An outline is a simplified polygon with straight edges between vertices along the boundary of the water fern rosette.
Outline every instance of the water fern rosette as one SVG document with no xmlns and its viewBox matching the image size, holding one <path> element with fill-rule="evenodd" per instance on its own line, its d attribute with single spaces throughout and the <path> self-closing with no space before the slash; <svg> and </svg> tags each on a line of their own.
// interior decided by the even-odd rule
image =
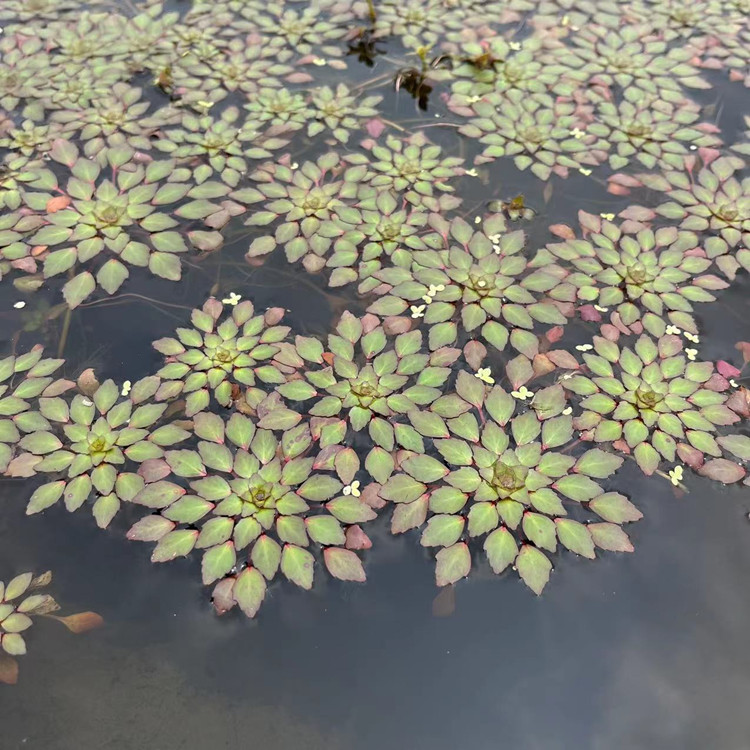
<svg viewBox="0 0 750 750">
<path fill-rule="evenodd" d="M 346 157 L 350 163 L 367 167 L 367 182 L 374 187 L 402 193 L 410 203 L 436 211 L 454 208 L 460 203 L 460 199 L 446 194 L 454 192 L 454 188 L 449 182 L 450 178 L 464 174 L 464 161 L 462 157 L 442 156 L 442 147 L 430 143 L 424 133 L 420 131 L 406 138 L 387 135 L 383 144 L 373 141 L 368 143 L 372 155 L 353 154 Z"/>
<path fill-rule="evenodd" d="M 413 319 L 421 319 L 430 327 L 429 342 L 431 350 L 454 343 L 460 330 L 469 333 L 480 330 L 483 338 L 498 349 L 505 348 L 512 328 L 533 329 L 534 323 L 565 324 L 566 318 L 562 311 L 575 297 L 575 288 L 566 281 L 567 272 L 553 263 L 545 262 L 539 267 L 524 255 L 525 234 L 519 230 L 508 232 L 504 217 L 497 215 L 485 219 L 479 231 L 458 217 L 450 222 L 433 213 L 428 222 L 434 231 L 422 240 L 429 249 L 413 251 L 403 267 L 385 268 L 373 275 L 387 286 L 385 295 L 369 306 L 368 312 L 386 316 L 400 315 L 410 309 Z"/>
<path fill-rule="evenodd" d="M 430 439 L 437 457 L 428 449 L 423 455 L 411 453 L 401 459 L 399 470 L 381 487 L 380 497 L 395 504 L 391 530 L 396 533 L 424 526 L 420 544 L 439 549 L 436 559 L 436 581 L 442 587 L 470 574 L 472 541 L 483 538 L 483 551 L 493 571 L 498 574 L 511 566 L 535 593 L 540 594 L 548 580 L 553 565 L 545 552 L 555 553 L 559 545 L 583 557 L 594 559 L 596 547 L 607 550 L 632 551 L 632 547 L 620 524 L 640 519 L 641 513 L 621 494 L 606 491 L 597 480 L 607 479 L 621 466 L 622 458 L 595 448 L 575 457 L 559 450 L 573 441 L 573 421 L 567 411 L 563 389 L 558 385 L 539 391 L 532 402 L 533 409 L 518 411 L 518 400 L 498 386 L 489 387 L 468 372 L 459 372 L 450 419 L 431 409 L 409 415 L 415 428 Z M 597 522 L 584 524 L 568 516 L 580 517 L 584 509 L 596 517 Z"/>
<path fill-rule="evenodd" d="M 43 347 L 37 345 L 25 354 L 13 355 L 0 360 L 0 473 L 8 470 L 11 475 L 18 475 L 24 472 L 18 465 L 23 463 L 23 458 L 13 466 L 11 462 L 15 447 L 23 437 L 47 428 L 48 422 L 39 410 L 40 399 L 55 398 L 74 386 L 72 381 L 50 377 L 63 364 L 63 360 L 42 358 Z"/>
<path fill-rule="evenodd" d="M 641 209 L 636 217 L 640 220 L 649 220 L 659 216 L 676 223 L 683 229 L 701 232 L 709 232 L 712 236 L 705 240 L 706 251 L 728 277 L 732 278 L 740 265 L 750 269 L 750 254 L 747 249 L 750 244 L 750 177 L 741 178 L 737 173 L 744 168 L 744 161 L 740 157 L 726 156 L 712 161 L 697 172 L 671 170 L 658 174 L 639 174 L 637 178 L 641 184 L 652 190 L 666 193 L 667 201 L 652 209 Z"/>
<path fill-rule="evenodd" d="M 261 315 L 256 315 L 253 304 L 249 301 L 225 304 L 211 297 L 200 309 L 194 309 L 191 314 L 192 328 L 180 328 L 176 330 L 177 338 L 162 338 L 153 343 L 154 348 L 167 357 L 166 363 L 157 373 L 164 382 L 156 396 L 160 400 L 184 395 L 186 414 L 191 417 L 209 406 L 211 395 L 223 406 L 228 406 L 239 397 L 241 388 L 255 385 L 258 380 L 268 384 L 279 384 L 286 380 L 284 365 L 274 357 L 282 350 L 279 345 L 289 334 L 289 327 L 275 325 L 284 313 L 279 308 L 273 308 Z"/>
<path fill-rule="evenodd" d="M 364 166 L 350 167 L 333 151 L 318 158 L 316 162 L 292 163 L 286 158 L 279 162 L 264 164 L 251 174 L 258 187 L 241 189 L 232 193 L 231 197 L 245 204 L 263 203 L 263 210 L 253 212 L 245 223 L 254 226 L 267 226 L 278 221 L 274 234 L 261 237 L 253 241 L 248 251 L 249 259 L 270 253 L 278 244 L 284 246 L 287 258 L 291 263 L 309 256 L 317 261 L 310 270 L 318 270 L 336 238 L 341 234 L 340 225 L 332 220 L 339 219 L 347 223 L 347 210 L 356 200 L 358 183 L 367 172 Z"/>
<path fill-rule="evenodd" d="M 128 534 L 130 539 L 157 542 L 151 561 L 164 562 L 202 549 L 202 576 L 205 586 L 219 582 L 213 595 L 224 602 L 223 610 L 236 603 L 249 616 L 254 617 L 264 598 L 267 586 L 279 570 L 288 579 L 304 589 L 312 588 L 315 562 L 309 546 L 320 548 L 328 571 L 343 580 L 365 581 L 365 574 L 358 556 L 347 545 L 347 526 L 373 519 L 374 511 L 355 496 L 342 494 L 344 487 L 336 472 L 331 473 L 322 456 L 315 458 L 311 431 L 300 415 L 280 405 L 272 405 L 266 410 L 260 409 L 258 423 L 236 412 L 225 422 L 217 415 L 205 412 L 195 416 L 194 431 L 199 440 L 196 450 L 167 451 L 164 459 L 172 475 L 146 486 L 133 501 L 159 512 L 136 523 Z M 183 488 L 178 478 L 188 478 L 189 492 Z"/>
<path fill-rule="evenodd" d="M 382 97 L 375 95 L 359 99 L 346 84 L 340 83 L 334 89 L 328 86 L 323 86 L 313 90 L 310 103 L 312 118 L 307 127 L 307 137 L 314 137 L 329 130 L 336 140 L 342 143 L 347 143 L 352 132 L 359 130 L 367 119 L 376 117 L 378 113 L 376 106 L 382 101 Z"/>
<path fill-rule="evenodd" d="M 438 356 L 431 362 L 428 354 L 422 354 L 422 334 L 416 331 L 399 334 L 390 340 L 379 320 L 371 314 L 360 319 L 346 311 L 341 317 L 333 334 L 328 335 L 327 350 L 315 339 L 297 337 L 296 350 L 303 360 L 324 367 L 302 371 L 303 379 L 292 380 L 276 389 L 284 398 L 300 402 L 312 400 L 308 414 L 317 417 L 344 417 L 355 432 L 369 426 L 372 437 L 382 431 L 389 433 L 392 444 L 394 430 L 386 424 L 395 416 L 429 404 L 441 395 L 440 387 L 447 379 L 450 369 L 437 365 Z"/>
<path fill-rule="evenodd" d="M 580 212 L 579 217 L 588 239 L 568 239 L 563 242 L 549 244 L 546 249 L 565 264 L 569 263 L 578 271 L 567 279 L 578 288 L 578 299 L 614 309 L 627 327 L 640 320 L 648 331 L 657 337 L 665 333 L 666 320 L 694 334 L 698 333 L 696 321 L 693 317 L 693 303 L 715 301 L 712 291 L 724 289 L 729 285 L 717 276 L 705 272 L 711 268 L 712 262 L 701 247 L 698 235 L 693 232 L 670 227 L 624 232 L 621 226 L 600 217 Z"/>
<path fill-rule="evenodd" d="M 584 411 L 575 421 L 576 429 L 582 431 L 584 439 L 602 443 L 614 443 L 619 449 L 632 454 L 645 474 L 653 474 L 663 460 L 674 462 L 678 456 L 690 464 L 695 463 L 695 455 L 719 457 L 723 454 L 717 439 L 718 427 L 735 424 L 740 417 L 726 405 L 729 383 L 715 372 L 713 362 L 696 361 L 696 350 L 684 349 L 681 337 L 669 333 L 656 340 L 644 333 L 630 346 L 598 336 L 593 338 L 593 351 L 582 354 L 588 372 L 564 377 L 561 381 L 565 388 L 581 397 L 580 408 Z"/>
<path fill-rule="evenodd" d="M 548 180 L 553 173 L 563 178 L 568 176 L 570 168 L 576 170 L 599 164 L 598 154 L 605 145 L 591 133 L 578 130 L 580 120 L 574 103 L 556 99 L 546 94 L 532 94 L 514 89 L 501 94 L 489 94 L 472 106 L 477 116 L 459 129 L 461 133 L 486 145 L 478 161 L 486 161 L 505 156 L 512 157 L 516 167 L 521 170 L 530 169 L 539 179 Z"/>
<path fill-rule="evenodd" d="M 80 156 L 77 147 L 68 141 L 57 140 L 50 152 L 51 158 L 70 172 L 64 182 L 51 169 L 37 169 L 34 181 L 23 190 L 23 203 L 34 212 L 14 227 L 14 231 L 25 230 L 20 238 L 14 238 L 12 259 L 5 248 L 2 252 L 6 259 L 18 260 L 24 247 L 29 270 L 34 270 L 37 257 L 44 257 L 43 274 L 45 279 L 68 272 L 71 277 L 63 286 L 63 296 L 70 307 L 75 307 L 93 293 L 98 286 L 113 295 L 130 275 L 128 266 L 147 267 L 151 273 L 169 280 L 177 280 L 182 276 L 179 254 L 188 251 L 183 235 L 173 230 L 178 224 L 170 208 L 190 193 L 189 172 L 174 169 L 176 164 L 170 160 L 152 161 L 145 165 L 133 161 L 134 152 L 125 146 L 106 150 L 106 168 L 96 162 Z M 44 252 L 39 256 L 35 248 Z"/>
<path fill-rule="evenodd" d="M 141 474 L 124 470 L 127 464 L 140 464 L 163 456 L 164 449 L 189 437 L 189 433 L 175 424 L 156 426 L 167 408 L 167 404 L 146 403 L 156 392 L 159 386 L 159 378 L 152 376 L 133 383 L 129 398 L 120 398 L 120 389 L 111 379 L 94 386 L 90 397 L 80 392 L 70 400 L 59 397 L 40 397 L 39 410 L 45 424 L 19 440 L 19 448 L 25 451 L 28 474 L 51 475 L 59 477 L 38 487 L 31 496 L 26 512 L 31 515 L 45 510 L 62 499 L 69 513 L 78 510 L 93 495 L 96 499 L 91 511 L 98 525 L 105 529 L 125 501 L 129 503 L 145 484 Z"/>
</svg>

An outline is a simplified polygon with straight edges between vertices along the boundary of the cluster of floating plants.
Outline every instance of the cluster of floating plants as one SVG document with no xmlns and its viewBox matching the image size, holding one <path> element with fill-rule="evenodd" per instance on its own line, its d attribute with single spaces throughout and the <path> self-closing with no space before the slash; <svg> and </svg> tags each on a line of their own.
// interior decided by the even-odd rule
<svg viewBox="0 0 750 750">
<path fill-rule="evenodd" d="M 95 612 L 83 612 L 66 616 L 54 615 L 61 608 L 51 595 L 40 592 L 52 582 L 52 573 L 48 571 L 36 577 L 30 572 L 19 575 L 6 582 L 0 581 L 0 682 L 7 684 L 15 684 L 18 679 L 19 666 L 15 657 L 27 654 L 28 632 L 36 618 L 44 617 L 54 619 L 65 625 L 73 633 L 83 633 L 101 626 L 104 620 Z"/>
<path fill-rule="evenodd" d="M 750 19 L 744 2 L 616 2 L 429 0 L 284 0 L 272 7 L 258 0 L 198 0 L 176 13 L 151 0 L 115 10 L 107 3 L 5 0 L 0 18 L 0 276 L 25 301 L 46 289 L 64 323 L 63 350 L 73 308 L 109 304 L 139 282 L 177 282 L 217 256 L 249 270 L 278 257 L 353 297 L 339 298 L 329 336 L 302 335 L 278 307 L 259 310 L 219 274 L 208 299 L 190 299 L 173 334 L 152 342 L 160 364 L 136 382 L 97 381 L 93 372 L 14 341 L 13 354 L 0 362 L 0 471 L 28 480 L 27 514 L 58 506 L 88 513 L 112 534 L 126 517 L 129 539 L 152 544 L 155 564 L 194 555 L 219 613 L 236 607 L 252 618 L 280 578 L 309 590 L 319 574 L 362 583 L 373 545 L 367 525 L 386 518 L 391 530 L 434 550 L 436 584 L 456 584 L 483 557 L 496 575 L 510 571 L 540 595 L 557 561 L 634 550 L 625 527 L 643 515 L 617 484 L 624 463 L 683 489 L 698 478 L 748 485 L 750 395 L 738 367 L 701 356 L 701 311 L 750 268 L 750 178 L 746 176 L 747 140 L 726 146 L 713 109 L 696 96 L 719 70 L 737 93 L 750 84 Z M 579 213 L 577 226 L 546 225 L 522 197 L 499 200 L 495 181 L 542 183 L 545 202 L 564 178 L 611 198 L 612 213 Z M 0 645 L 8 655 L 22 654 L 30 615 L 50 614 L 57 606 L 49 596 L 23 594 L 42 583 L 28 574 L 0 587 Z M 412 95 L 422 109 L 437 103 L 436 119 L 392 121 L 392 98 Z M 484 205 L 464 203 L 464 188 L 480 178 L 488 190 Z M 368 80 L 347 76 L 358 60 L 386 72 Z"/>
</svg>

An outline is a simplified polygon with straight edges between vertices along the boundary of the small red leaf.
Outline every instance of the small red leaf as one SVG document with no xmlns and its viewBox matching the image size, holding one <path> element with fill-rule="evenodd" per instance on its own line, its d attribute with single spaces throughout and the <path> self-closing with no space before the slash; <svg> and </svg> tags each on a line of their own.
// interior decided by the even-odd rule
<svg viewBox="0 0 750 750">
<path fill-rule="evenodd" d="M 16 659 L 0 651 L 0 683 L 11 685 L 17 684 L 19 668 Z"/>
<path fill-rule="evenodd" d="M 94 612 L 82 612 L 64 617 L 52 616 L 57 620 L 61 622 L 73 633 L 83 633 L 101 627 L 104 623 L 103 618 L 98 614 Z"/>
</svg>

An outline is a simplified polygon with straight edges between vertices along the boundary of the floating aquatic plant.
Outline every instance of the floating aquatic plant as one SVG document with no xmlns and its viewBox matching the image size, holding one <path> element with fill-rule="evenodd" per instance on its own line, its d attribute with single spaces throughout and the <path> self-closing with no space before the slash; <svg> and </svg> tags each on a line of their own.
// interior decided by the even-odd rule
<svg viewBox="0 0 750 750">
<path fill-rule="evenodd" d="M 280 572 L 289 580 L 306 590 L 313 586 L 315 562 L 309 546 L 320 548 L 327 568 L 332 575 L 343 580 L 365 581 L 365 574 L 359 557 L 347 545 L 347 526 L 375 518 L 373 510 L 354 496 L 342 494 L 344 486 L 338 475 L 345 472 L 330 471 L 322 456 L 309 455 L 314 448 L 310 429 L 301 416 L 284 407 L 269 407 L 257 423 L 235 412 L 225 423 L 218 415 L 206 412 L 194 416 L 194 431 L 200 439 L 195 450 L 166 451 L 164 460 L 173 478 L 188 478 L 189 492 L 166 478 L 147 485 L 133 501 L 158 511 L 135 524 L 128 533 L 129 539 L 157 542 L 151 561 L 164 562 L 202 549 L 202 576 L 205 586 L 219 582 L 214 596 L 230 602 L 224 609 L 236 603 L 250 618 L 255 615 L 264 599 L 267 585 Z"/>
<path fill-rule="evenodd" d="M 228 406 L 240 397 L 242 387 L 254 386 L 257 381 L 270 384 L 278 384 L 285 381 L 284 365 L 274 358 L 282 349 L 277 345 L 286 338 L 290 328 L 274 324 L 283 316 L 283 310 L 271 309 L 264 314 L 256 314 L 252 302 L 246 301 L 228 305 L 227 315 L 223 303 L 211 297 L 200 309 L 193 309 L 191 317 L 192 328 L 177 328 L 177 338 L 163 338 L 154 342 L 154 348 L 167 357 L 167 362 L 157 373 L 165 382 L 156 398 L 171 398 L 183 394 L 186 399 L 186 414 L 191 416 L 209 407 L 211 394 L 222 406 Z"/>
<path fill-rule="evenodd" d="M 104 620 L 95 612 L 83 612 L 64 617 L 52 614 L 61 608 L 50 594 L 36 593 L 51 584 L 52 576 L 50 571 L 35 577 L 31 572 L 18 575 L 6 583 L 0 582 L 0 682 L 8 684 L 16 684 L 18 676 L 18 664 L 14 657 L 27 654 L 27 632 L 34 623 L 34 617 L 48 617 L 60 621 L 73 633 L 82 633 L 101 626 Z"/>
<path fill-rule="evenodd" d="M 416 429 L 432 438 L 432 445 L 440 457 L 413 454 L 401 461 L 400 470 L 383 485 L 381 497 L 396 504 L 391 527 L 395 534 L 424 525 L 420 544 L 439 549 L 436 558 L 436 580 L 439 586 L 454 583 L 471 572 L 471 541 L 484 537 L 483 552 L 497 575 L 511 566 L 535 593 L 540 594 L 548 580 L 553 565 L 545 553 L 555 553 L 559 545 L 585 558 L 595 558 L 595 548 L 632 552 L 632 545 L 619 524 L 640 519 L 641 513 L 620 493 L 606 491 L 596 480 L 607 479 L 622 465 L 622 458 L 596 448 L 576 457 L 557 450 L 573 440 L 573 420 L 567 413 L 564 392 L 558 385 L 537 392 L 530 409 L 518 409 L 518 400 L 497 385 L 490 388 L 467 372 L 459 373 L 449 419 L 433 409 L 410 415 Z M 597 523 L 584 524 L 567 516 L 575 507 L 578 518 L 582 508 L 597 516 Z"/>
<path fill-rule="evenodd" d="M 722 451 L 717 439 L 717 427 L 735 424 L 740 417 L 726 405 L 729 383 L 715 371 L 713 363 L 697 360 L 697 351 L 689 347 L 685 348 L 679 335 L 667 334 L 657 339 L 644 334 L 631 342 L 619 343 L 597 335 L 593 340 L 593 351 L 582 354 L 588 372 L 566 376 L 562 382 L 565 388 L 581 397 L 580 407 L 584 412 L 574 420 L 574 427 L 583 433 L 582 438 L 600 443 L 612 443 L 621 450 L 632 454 L 645 474 L 653 474 L 663 461 L 674 462 L 678 457 L 690 465 L 705 456 L 721 457 Z"/>
<path fill-rule="evenodd" d="M 435 233 L 423 240 L 429 249 L 414 251 L 405 267 L 386 268 L 374 275 L 391 288 L 367 309 L 377 315 L 399 315 L 407 312 L 430 327 L 429 342 L 431 349 L 455 343 L 459 328 L 468 333 L 481 332 L 482 338 L 498 349 L 505 347 L 512 329 L 532 329 L 535 323 L 564 324 L 567 320 L 560 308 L 575 297 L 574 287 L 565 282 L 567 272 L 553 263 L 538 267 L 523 254 L 525 235 L 520 229 L 508 233 L 504 217 L 499 215 L 485 219 L 479 232 L 461 218 L 449 222 L 433 213 L 428 221 Z"/>
<path fill-rule="evenodd" d="M 637 232 L 623 232 L 620 226 L 599 217 L 581 212 L 580 217 L 588 239 L 572 238 L 546 246 L 555 257 L 572 264 L 579 272 L 568 277 L 568 281 L 577 286 L 579 299 L 598 304 L 600 308 L 615 308 L 620 320 L 627 326 L 642 320 L 644 327 L 656 337 L 663 335 L 668 321 L 695 334 L 699 331 L 692 313 L 694 302 L 710 302 L 716 299 L 711 292 L 726 288 L 728 283 L 708 272 L 713 263 L 700 246 L 701 241 L 696 233 L 671 227 L 663 227 L 656 230 L 644 229 Z"/>
</svg>

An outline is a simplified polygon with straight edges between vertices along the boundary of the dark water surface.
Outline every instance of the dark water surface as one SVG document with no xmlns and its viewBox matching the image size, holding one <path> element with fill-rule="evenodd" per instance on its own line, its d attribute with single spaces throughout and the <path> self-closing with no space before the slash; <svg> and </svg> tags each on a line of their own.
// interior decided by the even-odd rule
<svg viewBox="0 0 750 750">
<path fill-rule="evenodd" d="M 158 566 L 149 562 L 151 546 L 127 541 L 123 535 L 137 516 L 124 509 L 105 533 L 84 513 L 70 515 L 58 506 L 30 519 L 23 515 L 30 483 L 5 479 L 0 487 L 0 580 L 26 570 L 54 570 L 54 594 L 67 613 L 93 609 L 105 618 L 104 629 L 76 637 L 53 621 L 34 625 L 32 649 L 22 658 L 19 685 L 0 689 L 0 750 L 178 750 L 240 748 L 271 750 L 500 750 L 748 750 L 750 746 L 750 520 L 748 488 L 729 488 L 689 475 L 685 495 L 661 479 L 644 477 L 631 460 L 619 472 L 617 481 L 645 516 L 628 530 L 637 551 L 631 555 L 601 554 L 595 564 L 567 553 L 541 598 L 536 597 L 512 574 L 497 576 L 478 558 L 471 578 L 442 593 L 435 587 L 432 555 L 419 546 L 419 530 L 394 538 L 384 516 L 372 524 L 373 549 L 364 554 L 369 581 L 362 587 L 318 575 L 310 593 L 283 582 L 272 586 L 257 621 L 235 612 L 218 619 L 201 582 L 198 556 Z M 244 263 L 249 230 L 239 226 L 240 236 L 200 264 L 187 268 L 181 284 L 142 278 L 128 282 L 126 292 L 140 294 L 75 311 L 65 347 L 67 376 L 94 366 L 100 379 L 134 380 L 157 370 L 163 358 L 150 345 L 188 320 L 189 312 L 211 293 L 239 292 L 260 310 L 277 305 L 290 310 L 285 321 L 296 333 L 323 336 L 343 309 L 362 312 L 366 306 L 352 290 L 327 290 L 325 280 L 286 263 L 280 250 L 258 269 Z M 634 202 L 632 197 L 617 197 L 580 175 L 558 180 L 545 203 L 542 183 L 502 159 L 484 167 L 486 185 L 467 177 L 456 184 L 468 217 L 490 197 L 507 198 L 522 192 L 538 214 L 526 228 L 532 248 L 554 222 L 574 225 L 579 207 L 594 213 L 617 211 Z M 743 273 L 732 289 L 698 310 L 704 359 L 733 358 L 735 341 L 750 339 L 750 283 Z M 7 283 L 0 286 L 0 341 L 7 349 L 38 303 L 56 304 L 62 282 L 53 282 L 21 311 L 11 308 L 19 296 Z M 695 97 L 703 104 L 716 103 L 725 140 L 737 138 L 746 104 L 716 78 L 716 88 Z M 384 116 L 435 123 L 434 113 L 451 117 L 436 95 L 424 114 L 407 95 L 385 87 Z M 52 353 L 60 336 L 60 319 L 20 336 L 25 345 L 46 339 Z M 567 326 L 565 346 L 589 339 L 593 328 L 579 322 Z M 360 82 L 380 72 L 355 65 L 351 56 L 348 77 Z M 456 142 L 435 127 L 427 132 L 438 143 Z"/>
</svg>

